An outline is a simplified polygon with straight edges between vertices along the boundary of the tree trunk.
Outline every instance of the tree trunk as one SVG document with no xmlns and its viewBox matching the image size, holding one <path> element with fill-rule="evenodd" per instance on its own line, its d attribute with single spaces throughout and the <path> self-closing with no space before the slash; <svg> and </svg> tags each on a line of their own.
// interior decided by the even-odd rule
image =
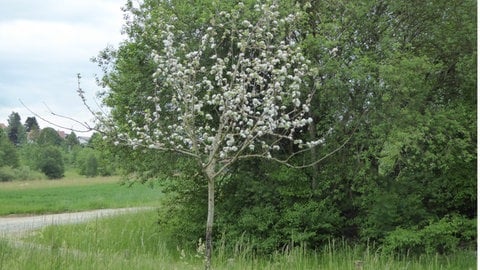
<svg viewBox="0 0 480 270">
<path fill-rule="evenodd" d="M 311 187 L 314 192 L 317 189 L 318 185 L 317 179 L 319 174 L 320 169 L 320 165 L 318 163 L 312 166 L 313 174 L 311 181 Z M 316 136 L 316 126 L 315 122 L 314 122 L 310 124 L 308 128 L 310 137 L 312 140 L 317 137 Z M 317 156 L 316 147 L 312 147 L 310 151 L 311 158 L 312 162 L 316 160 L 317 160 Z"/>
<path fill-rule="evenodd" d="M 215 194 L 214 177 L 211 171 L 207 170 L 206 172 L 208 180 L 208 201 L 207 220 L 206 224 L 205 247 L 205 270 L 211 270 L 211 260 L 213 248 L 212 241 L 212 234 L 214 219 L 214 200 Z"/>
</svg>

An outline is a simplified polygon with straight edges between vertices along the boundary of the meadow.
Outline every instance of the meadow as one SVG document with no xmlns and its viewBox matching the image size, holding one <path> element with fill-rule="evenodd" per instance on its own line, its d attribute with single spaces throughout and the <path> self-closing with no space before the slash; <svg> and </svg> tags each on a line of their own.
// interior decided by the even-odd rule
<svg viewBox="0 0 480 270">
<path fill-rule="evenodd" d="M 0 239 L 0 269 L 203 269 L 203 255 L 201 246 L 182 247 L 174 243 L 165 242 L 162 230 L 157 223 L 157 212 L 153 210 L 146 210 L 141 212 L 94 220 L 86 223 L 69 225 L 54 225 L 19 237 L 13 240 L 8 238 Z M 437 254 L 417 256 L 406 255 L 400 256 L 385 254 L 373 245 L 369 247 L 353 246 L 341 241 L 331 241 L 319 250 L 311 251 L 301 246 L 276 252 L 268 256 L 256 256 L 247 244 L 237 244 L 233 250 L 227 250 L 225 243 L 229 239 L 221 239 L 216 244 L 213 265 L 215 269 L 325 269 L 329 270 L 338 269 L 364 269 L 476 269 L 476 258 L 473 252 L 460 252 L 447 256 Z M 49 213 L 63 211 L 76 211 L 103 207 L 152 206 L 159 203 L 161 196 L 157 189 L 139 185 L 129 187 L 120 185 L 117 178 L 95 178 L 91 179 L 74 177 L 63 180 L 0 183 L 1 204 L 8 203 L 13 210 L 9 211 L 7 206 L 1 205 L 2 215 L 13 214 L 17 210 L 20 214 L 35 213 Z M 12 194 L 9 198 L 16 202 L 10 202 L 3 195 Z M 56 206 L 57 201 L 62 207 Z"/>
<path fill-rule="evenodd" d="M 21 215 L 72 212 L 94 209 L 116 208 L 142 206 L 153 206 L 158 203 L 161 196 L 159 190 L 146 185 L 136 184 L 131 186 L 121 185 L 119 177 L 105 177 L 87 178 L 73 174 L 61 180 L 42 180 L 22 181 L 4 182 L 0 183 L 0 216 L 11 215 Z"/>
</svg>

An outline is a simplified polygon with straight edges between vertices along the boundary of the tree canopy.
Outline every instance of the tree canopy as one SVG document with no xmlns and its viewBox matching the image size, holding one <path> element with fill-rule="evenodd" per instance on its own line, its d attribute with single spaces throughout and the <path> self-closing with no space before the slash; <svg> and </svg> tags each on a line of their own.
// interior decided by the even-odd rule
<svg viewBox="0 0 480 270">
<path fill-rule="evenodd" d="M 36 117 L 27 117 L 27 118 L 24 125 L 25 129 L 26 132 L 28 133 L 35 130 L 39 130 L 40 128 L 38 122 L 37 123 Z"/>
<path fill-rule="evenodd" d="M 45 127 L 47 128 L 42 129 L 39 134 L 37 139 L 37 143 L 41 145 L 53 145 L 60 146 L 63 141 L 63 140 L 60 136 L 56 130 L 50 127 Z"/>
</svg>

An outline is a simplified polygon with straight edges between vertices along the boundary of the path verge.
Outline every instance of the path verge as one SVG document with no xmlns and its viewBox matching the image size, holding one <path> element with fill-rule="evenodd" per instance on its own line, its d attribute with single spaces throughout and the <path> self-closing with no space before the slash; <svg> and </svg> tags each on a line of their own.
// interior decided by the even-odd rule
<svg viewBox="0 0 480 270">
<path fill-rule="evenodd" d="M 46 226 L 53 225 L 70 224 L 86 222 L 90 220 L 127 213 L 136 212 L 144 210 L 153 209 L 148 207 L 135 207 L 133 208 L 105 209 L 94 210 L 79 212 L 42 215 L 37 216 L 11 217 L 0 217 L 0 236 L 10 236 L 42 228 Z"/>
</svg>

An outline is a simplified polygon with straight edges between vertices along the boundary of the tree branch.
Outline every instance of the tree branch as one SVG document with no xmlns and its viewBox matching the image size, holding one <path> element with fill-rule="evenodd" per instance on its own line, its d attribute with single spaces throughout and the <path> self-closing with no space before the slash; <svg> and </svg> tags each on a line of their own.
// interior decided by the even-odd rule
<svg viewBox="0 0 480 270">
<path fill-rule="evenodd" d="M 55 123 L 51 121 L 40 115 L 32 110 L 27 106 L 24 103 L 20 98 L 19 101 L 22 105 L 24 107 L 32 114 L 36 117 L 49 124 L 58 128 L 69 130 L 80 133 L 84 133 L 89 132 L 94 130 L 95 129 L 91 127 L 85 122 L 81 122 L 71 117 L 61 115 L 54 112 L 44 103 L 50 114 L 56 117 L 63 118 L 78 124 L 85 128 L 85 130 L 78 129 L 70 127 L 63 126 Z"/>
</svg>

